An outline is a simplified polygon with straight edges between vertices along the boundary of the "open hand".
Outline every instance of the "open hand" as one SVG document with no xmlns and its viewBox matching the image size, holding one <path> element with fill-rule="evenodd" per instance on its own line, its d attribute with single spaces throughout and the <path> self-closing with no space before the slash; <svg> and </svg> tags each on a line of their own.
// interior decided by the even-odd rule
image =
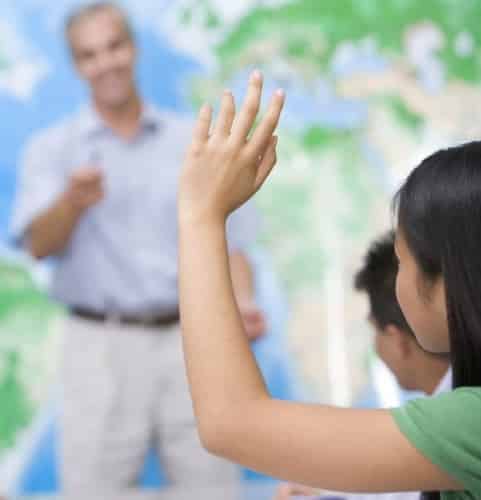
<svg viewBox="0 0 481 500">
<path fill-rule="evenodd" d="M 181 220 L 185 218 L 198 220 L 213 219 L 225 221 L 228 215 L 254 195 L 266 179 L 276 162 L 276 152 L 277 138 L 273 135 L 278 123 L 284 102 L 284 92 L 280 89 L 274 94 L 266 114 L 250 138 L 247 138 L 259 111 L 262 92 L 262 75 L 257 71 L 251 75 L 247 96 L 240 112 L 236 117 L 234 98 L 228 90 L 224 93 L 220 111 L 215 125 L 211 132 L 212 112 L 210 106 L 205 105 L 201 108 L 191 144 L 185 159 L 179 190 L 179 215 Z"/>
</svg>

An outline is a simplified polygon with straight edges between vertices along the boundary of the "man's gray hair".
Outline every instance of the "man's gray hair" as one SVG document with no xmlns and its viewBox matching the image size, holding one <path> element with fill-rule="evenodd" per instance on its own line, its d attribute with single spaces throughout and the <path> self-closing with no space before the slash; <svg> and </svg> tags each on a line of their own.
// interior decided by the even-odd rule
<svg viewBox="0 0 481 500">
<path fill-rule="evenodd" d="M 70 37 L 71 30 L 78 24 L 101 12 L 109 11 L 118 15 L 124 25 L 126 31 L 131 39 L 133 39 L 133 31 L 129 17 L 122 7 L 120 7 L 117 3 L 109 1 L 96 1 L 98 2 L 89 3 L 81 6 L 74 10 L 67 18 L 65 25 L 65 32 L 68 40 Z"/>
</svg>

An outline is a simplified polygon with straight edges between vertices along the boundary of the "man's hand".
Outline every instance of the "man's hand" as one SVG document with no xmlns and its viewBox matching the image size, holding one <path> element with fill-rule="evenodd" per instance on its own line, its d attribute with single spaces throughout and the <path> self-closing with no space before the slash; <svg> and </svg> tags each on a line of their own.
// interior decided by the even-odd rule
<svg viewBox="0 0 481 500">
<path fill-rule="evenodd" d="M 102 171 L 95 167 L 82 167 L 74 172 L 70 178 L 66 193 L 65 193 L 68 200 L 73 206 L 81 212 L 97 204 L 104 198 L 103 177 Z"/>
<path fill-rule="evenodd" d="M 31 254 L 36 258 L 42 258 L 61 253 L 66 247 L 79 220 L 87 209 L 100 202 L 104 197 L 102 172 L 98 168 L 92 167 L 82 167 L 74 172 L 70 178 L 66 189 L 51 207 L 32 221 L 28 231 L 29 249 Z"/>
<path fill-rule="evenodd" d="M 238 304 L 244 326 L 247 336 L 250 341 L 254 341 L 265 335 L 267 327 L 265 316 L 261 310 L 254 301 L 250 300 L 244 301 L 239 299 Z"/>
<path fill-rule="evenodd" d="M 273 500 L 290 500 L 294 497 L 298 497 L 303 496 L 310 498 L 318 496 L 319 492 L 309 487 L 304 486 L 291 483 L 286 483 L 279 486 L 277 491 Z"/>
</svg>

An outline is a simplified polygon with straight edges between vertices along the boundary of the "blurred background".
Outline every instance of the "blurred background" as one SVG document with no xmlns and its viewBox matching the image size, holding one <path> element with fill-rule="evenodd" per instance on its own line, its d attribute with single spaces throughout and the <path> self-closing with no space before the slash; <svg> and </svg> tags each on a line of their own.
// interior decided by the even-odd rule
<svg viewBox="0 0 481 500">
<path fill-rule="evenodd" d="M 254 347 L 272 391 L 279 397 L 361 406 L 396 404 L 402 397 L 390 375 L 373 356 L 365 298 L 353 292 L 352 278 L 370 241 L 391 226 L 390 199 L 404 177 L 423 157 L 439 147 L 480 136 L 481 79 L 481 3 L 475 1 L 425 0 L 263 0 L 126 0 L 120 4 L 131 14 L 140 48 L 139 83 L 144 95 L 159 106 L 180 114 L 193 114 L 203 100 L 214 102 L 226 86 L 241 100 L 248 74 L 254 67 L 264 71 L 268 91 L 282 85 L 288 93 L 287 107 L 280 129 L 279 165 L 255 201 L 263 217 L 261 237 L 252 251 L 258 265 L 258 293 L 269 318 L 270 333 Z M 83 2 L 71 0 L 6 0 L 0 6 L 0 484 L 17 485 L 25 471 L 48 458 L 54 443 L 59 322 L 65 312 L 47 298 L 49 266 L 36 264 L 11 246 L 7 230 L 16 183 L 19 153 L 29 135 L 72 112 L 87 98 L 86 90 L 74 75 L 63 39 L 63 22 L 69 11 Z M 51 468 L 33 490 L 48 489 L 54 482 Z"/>
</svg>

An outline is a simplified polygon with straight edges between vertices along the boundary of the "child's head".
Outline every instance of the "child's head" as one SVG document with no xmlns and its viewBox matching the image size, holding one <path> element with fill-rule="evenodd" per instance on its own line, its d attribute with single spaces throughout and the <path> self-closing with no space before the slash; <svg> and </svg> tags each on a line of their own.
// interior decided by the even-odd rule
<svg viewBox="0 0 481 500">
<path fill-rule="evenodd" d="M 392 371 L 401 387 L 410 390 L 417 390 L 430 393 L 434 391 L 449 365 L 448 357 L 428 353 L 420 347 L 400 308 L 396 297 L 395 288 L 398 265 L 394 249 L 394 233 L 390 232 L 370 245 L 362 266 L 355 278 L 355 288 L 360 291 L 366 292 L 369 302 L 369 321 L 373 327 L 375 334 L 375 348 L 378 355 Z"/>
<path fill-rule="evenodd" d="M 427 158 L 411 173 L 397 195 L 398 227 L 396 233 L 396 252 L 399 259 L 399 269 L 396 286 L 397 297 L 404 314 L 419 342 L 427 350 L 433 352 L 451 352 L 455 385 L 481 385 L 481 174 L 481 142 L 474 142 L 439 151 Z"/>
</svg>

